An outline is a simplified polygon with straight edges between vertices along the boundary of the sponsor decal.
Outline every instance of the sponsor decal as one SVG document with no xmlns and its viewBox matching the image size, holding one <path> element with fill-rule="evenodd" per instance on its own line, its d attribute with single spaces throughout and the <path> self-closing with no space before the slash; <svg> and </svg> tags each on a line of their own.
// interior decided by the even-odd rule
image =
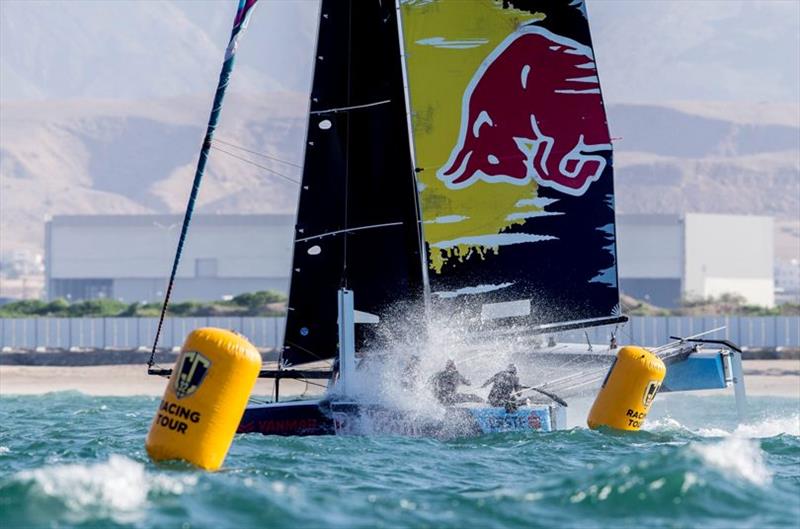
<svg viewBox="0 0 800 529">
<path fill-rule="evenodd" d="M 460 135 L 447 163 L 436 174 L 451 189 L 465 188 L 478 181 L 524 185 L 532 181 L 569 195 L 580 196 L 602 175 L 612 150 L 592 51 L 590 47 L 532 24 L 513 33 L 492 52 L 478 69 L 464 93 Z"/>
<path fill-rule="evenodd" d="M 523 431 L 532 429 L 537 430 L 541 429 L 541 417 L 534 411 L 520 411 L 516 413 L 509 414 L 504 412 L 495 414 L 492 410 L 474 410 L 473 414 L 481 429 L 484 433 L 496 432 Z"/>
<path fill-rule="evenodd" d="M 628 409 L 626 415 L 628 418 L 628 426 L 636 428 L 640 428 L 643 423 L 647 415 L 647 411 L 639 412 L 632 409 Z"/>
<path fill-rule="evenodd" d="M 173 388 L 178 399 L 192 395 L 199 388 L 206 376 L 211 365 L 211 361 L 207 358 L 199 353 L 194 351 L 187 351 L 182 353 L 177 364 L 177 372 L 173 377 Z"/>
<path fill-rule="evenodd" d="M 322 429 L 322 426 L 317 419 L 309 418 L 304 419 L 282 419 L 251 421 L 240 425 L 237 431 L 240 433 L 253 432 L 259 432 L 265 434 L 292 435 L 300 435 L 316 431 Z"/>
<path fill-rule="evenodd" d="M 161 401 L 156 419 L 156 424 L 162 427 L 167 428 L 181 434 L 185 435 L 191 423 L 198 423 L 201 419 L 201 413 L 165 399 Z"/>
<path fill-rule="evenodd" d="M 649 408 L 653 401 L 657 393 L 660 388 L 660 383 L 657 381 L 650 381 L 647 386 L 644 392 L 643 397 L 643 404 L 645 408 Z"/>
</svg>

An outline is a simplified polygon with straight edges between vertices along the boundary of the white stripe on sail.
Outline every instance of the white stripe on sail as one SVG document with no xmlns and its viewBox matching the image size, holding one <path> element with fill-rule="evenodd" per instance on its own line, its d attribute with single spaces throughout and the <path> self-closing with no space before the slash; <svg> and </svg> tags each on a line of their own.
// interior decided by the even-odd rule
<svg viewBox="0 0 800 529">
<path fill-rule="evenodd" d="M 455 239 L 436 242 L 430 245 L 435 248 L 450 248 L 462 245 L 471 246 L 475 246 L 494 247 L 525 243 L 537 242 L 558 239 L 554 236 L 519 233 L 501 233 L 499 234 L 493 234 L 462 237 Z"/>
<path fill-rule="evenodd" d="M 444 224 L 455 223 L 460 222 L 464 220 L 468 220 L 469 218 L 468 216 L 458 215 L 446 215 L 444 216 L 440 216 L 430 220 L 424 221 L 424 224 Z"/>
<path fill-rule="evenodd" d="M 478 38 L 474 39 L 452 40 L 448 40 L 442 37 L 433 37 L 424 39 L 416 41 L 416 44 L 421 45 L 434 46 L 434 47 L 450 49 L 468 49 L 477 47 L 487 43 L 489 39 L 482 39 Z"/>
<path fill-rule="evenodd" d="M 528 218 L 550 216 L 561 215 L 565 212 L 551 211 L 536 210 L 532 211 L 520 212 L 512 213 L 506 216 L 506 220 L 510 221 L 523 219 Z"/>
<path fill-rule="evenodd" d="M 522 199 L 516 202 L 515 207 L 531 206 L 536 207 L 543 208 L 559 201 L 559 199 L 550 198 L 544 197 L 537 197 L 530 199 Z"/>
<path fill-rule="evenodd" d="M 432 293 L 442 299 L 450 298 L 454 298 L 460 295 L 472 295 L 485 293 L 503 289 L 513 285 L 513 282 L 506 282 L 498 285 L 490 284 L 465 287 L 452 291 L 442 291 L 434 292 Z"/>
</svg>

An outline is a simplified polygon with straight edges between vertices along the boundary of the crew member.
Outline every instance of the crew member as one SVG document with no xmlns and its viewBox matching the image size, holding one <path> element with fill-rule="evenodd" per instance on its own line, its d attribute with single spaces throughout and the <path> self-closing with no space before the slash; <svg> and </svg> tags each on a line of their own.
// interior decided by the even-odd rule
<svg viewBox="0 0 800 529">
<path fill-rule="evenodd" d="M 411 355 L 408 360 L 404 369 L 401 375 L 400 383 L 403 389 L 407 391 L 413 391 L 416 389 L 419 372 L 420 357 L 416 355 Z"/>
<path fill-rule="evenodd" d="M 507 413 L 513 413 L 517 411 L 518 405 L 516 395 L 524 388 L 520 384 L 517 374 L 516 366 L 512 363 L 504 370 L 497 373 L 484 383 L 481 387 L 485 387 L 491 384 L 493 384 L 488 397 L 489 404 L 494 407 L 504 407 Z"/>
<path fill-rule="evenodd" d="M 481 402 L 480 398 L 474 395 L 457 393 L 457 389 L 459 385 L 471 385 L 471 382 L 459 373 L 453 360 L 449 358 L 444 369 L 433 376 L 431 382 L 435 396 L 443 405 L 450 405 L 459 402 Z"/>
</svg>

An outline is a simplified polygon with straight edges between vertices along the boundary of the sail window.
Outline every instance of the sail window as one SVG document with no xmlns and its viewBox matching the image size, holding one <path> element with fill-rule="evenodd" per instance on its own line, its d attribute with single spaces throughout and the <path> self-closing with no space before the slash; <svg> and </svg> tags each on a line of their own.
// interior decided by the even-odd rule
<svg viewBox="0 0 800 529">
<path fill-rule="evenodd" d="M 321 252 L 321 247 L 318 245 L 314 245 L 307 250 L 308 255 L 319 255 Z"/>
<path fill-rule="evenodd" d="M 328 130 L 332 127 L 332 123 L 330 120 L 326 119 L 321 121 L 318 125 L 321 130 Z"/>
</svg>

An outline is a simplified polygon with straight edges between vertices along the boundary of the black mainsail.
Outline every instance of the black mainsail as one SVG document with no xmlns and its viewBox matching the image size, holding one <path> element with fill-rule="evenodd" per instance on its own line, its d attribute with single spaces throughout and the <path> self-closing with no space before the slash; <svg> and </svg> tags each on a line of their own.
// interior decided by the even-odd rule
<svg viewBox="0 0 800 529">
<path fill-rule="evenodd" d="M 338 339 L 336 291 L 343 287 L 354 290 L 356 310 L 381 316 L 396 305 L 413 306 L 421 300 L 423 287 L 415 185 L 407 121 L 399 35 L 394 1 L 322 0 L 302 185 L 300 194 L 283 356 L 285 363 L 295 365 L 336 356 Z M 368 339 L 362 336 L 360 346 Z"/>
</svg>

